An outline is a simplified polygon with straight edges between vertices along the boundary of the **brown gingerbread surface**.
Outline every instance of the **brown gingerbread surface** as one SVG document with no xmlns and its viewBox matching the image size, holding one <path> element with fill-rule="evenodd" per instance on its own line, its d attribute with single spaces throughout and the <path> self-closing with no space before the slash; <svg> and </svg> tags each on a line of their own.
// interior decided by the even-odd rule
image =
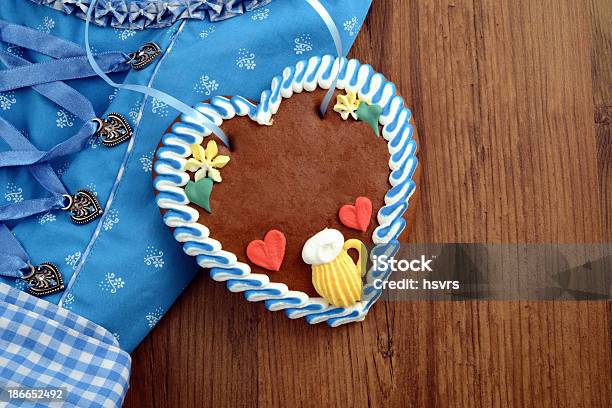
<svg viewBox="0 0 612 408">
<path fill-rule="evenodd" d="M 345 239 L 356 238 L 367 244 L 372 242 L 372 234 L 377 225 L 376 214 L 384 204 L 384 196 L 389 189 L 389 154 L 386 140 L 376 136 L 369 124 L 349 118 L 346 122 L 330 107 L 325 119 L 320 119 L 317 110 L 325 92 L 319 89 L 314 92 L 304 92 L 283 100 L 271 126 L 262 126 L 247 117 L 237 117 L 223 123 L 222 128 L 231 139 L 233 150 L 229 150 L 218 140 L 219 154 L 230 156 L 231 162 L 221 169 L 222 182 L 214 184 L 210 200 L 212 214 L 192 204 L 200 213 L 199 222 L 209 228 L 211 237 L 221 242 L 224 249 L 236 254 L 239 260 L 250 265 L 254 273 L 268 274 L 271 281 L 284 283 L 292 290 L 302 291 L 312 296 L 317 296 L 311 282 L 311 267 L 303 262 L 301 252 L 306 239 L 325 228 L 335 228 L 342 232 Z M 250 262 L 246 255 L 247 245 L 253 240 L 262 239 L 270 229 L 282 230 L 287 241 L 284 259 L 280 271 L 269 271 Z M 366 196 L 372 201 L 373 209 L 369 229 L 365 232 L 346 227 L 339 221 L 338 211 L 344 204 L 353 204 L 358 196 Z M 406 229 L 400 239 L 405 239 Z M 205 138 L 204 147 L 210 138 Z"/>
</svg>

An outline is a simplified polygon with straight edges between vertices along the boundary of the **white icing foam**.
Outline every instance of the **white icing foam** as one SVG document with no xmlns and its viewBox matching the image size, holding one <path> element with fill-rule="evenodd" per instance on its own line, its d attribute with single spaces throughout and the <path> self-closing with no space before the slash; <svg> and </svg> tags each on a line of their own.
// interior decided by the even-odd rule
<svg viewBox="0 0 612 408">
<path fill-rule="evenodd" d="M 335 229 L 328 229 L 326 228 L 313 236 L 307 240 L 303 247 L 302 253 L 302 257 L 305 263 L 315 266 L 328 263 L 334 260 L 341 253 L 344 243 L 344 238 L 341 232 Z"/>
</svg>

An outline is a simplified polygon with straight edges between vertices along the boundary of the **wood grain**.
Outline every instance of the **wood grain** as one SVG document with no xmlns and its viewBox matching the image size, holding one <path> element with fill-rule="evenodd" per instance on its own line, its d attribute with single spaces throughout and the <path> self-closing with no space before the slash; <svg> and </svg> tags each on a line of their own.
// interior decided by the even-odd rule
<svg viewBox="0 0 612 408">
<path fill-rule="evenodd" d="M 525 0 L 509 1 L 487 0 L 375 0 L 352 54 L 394 80 L 412 109 L 419 129 L 422 168 L 421 191 L 412 238 L 413 242 L 610 242 L 612 234 L 612 3 L 608 0 Z M 133 375 L 125 407 L 289 406 L 508 407 L 607 407 L 612 399 L 611 349 L 612 307 L 609 302 L 404 302 L 377 304 L 364 323 L 337 328 L 311 327 L 244 301 L 202 274 L 133 355 Z"/>
</svg>

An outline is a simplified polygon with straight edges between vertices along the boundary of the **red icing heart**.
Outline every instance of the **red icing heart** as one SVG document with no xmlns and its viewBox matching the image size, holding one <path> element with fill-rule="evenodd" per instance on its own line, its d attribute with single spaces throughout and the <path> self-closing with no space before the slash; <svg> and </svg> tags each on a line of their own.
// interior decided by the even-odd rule
<svg viewBox="0 0 612 408">
<path fill-rule="evenodd" d="M 356 200 L 355 205 L 345 205 L 340 208 L 339 213 L 339 217 L 342 223 L 347 227 L 363 231 L 367 231 L 371 219 L 372 211 L 372 203 L 370 199 L 366 197 L 358 197 Z"/>
<path fill-rule="evenodd" d="M 247 256 L 251 262 L 266 269 L 274 271 L 278 271 L 280 268 L 284 257 L 286 245 L 286 239 L 283 233 L 277 230 L 271 230 L 266 233 L 264 240 L 254 240 L 249 243 L 246 250 Z"/>
</svg>

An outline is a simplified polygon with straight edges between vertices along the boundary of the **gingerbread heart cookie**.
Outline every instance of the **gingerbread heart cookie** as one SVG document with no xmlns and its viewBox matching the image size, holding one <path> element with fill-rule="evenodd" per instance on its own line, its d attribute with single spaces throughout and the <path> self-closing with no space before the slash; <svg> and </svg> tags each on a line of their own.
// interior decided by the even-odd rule
<svg viewBox="0 0 612 408">
<path fill-rule="evenodd" d="M 289 318 L 305 317 L 309 323 L 326 322 L 332 326 L 363 319 L 381 292 L 373 282 L 386 276 L 372 268 L 366 270 L 367 244 L 387 244 L 405 240 L 409 202 L 416 189 L 417 146 L 411 113 L 393 85 L 370 67 L 355 61 L 327 56 L 311 58 L 284 69 L 257 103 L 238 97 L 216 97 L 195 107 L 218 124 L 230 138 L 233 147 L 231 151 L 194 117 L 183 115 L 163 137 L 154 165 L 157 202 L 176 239 L 215 280 L 225 282 L 231 292 L 243 292 L 249 301 L 264 301 L 268 310 L 283 310 Z M 333 104 L 322 120 L 316 110 L 337 74 L 338 79 Z M 372 251 L 387 250 L 381 245 Z"/>
</svg>

